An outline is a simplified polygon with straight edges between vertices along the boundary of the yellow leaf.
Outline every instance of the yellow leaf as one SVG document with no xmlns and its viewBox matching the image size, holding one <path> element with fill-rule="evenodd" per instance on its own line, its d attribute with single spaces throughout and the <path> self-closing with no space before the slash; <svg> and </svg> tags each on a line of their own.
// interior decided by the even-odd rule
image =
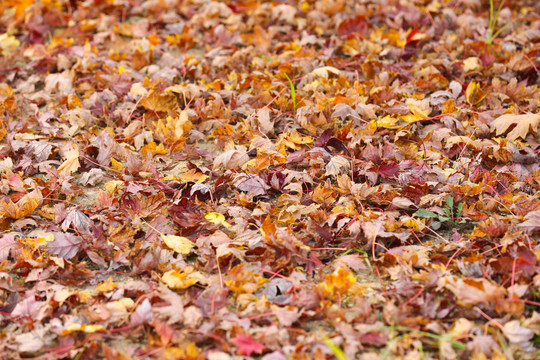
<svg viewBox="0 0 540 360">
<path fill-rule="evenodd" d="M 198 280 L 194 277 L 188 276 L 188 274 L 182 271 L 175 270 L 171 270 L 165 273 L 164 273 L 161 279 L 169 288 L 176 289 L 186 289 L 195 284 Z"/>
<path fill-rule="evenodd" d="M 67 335 L 75 331 L 80 331 L 88 333 L 93 333 L 99 331 L 104 331 L 105 329 L 102 325 L 98 325 L 82 324 L 72 323 L 74 324 L 71 324 L 66 328 L 62 330 L 62 335 Z"/>
<path fill-rule="evenodd" d="M 196 182 L 201 183 L 205 181 L 208 177 L 208 176 L 200 172 L 199 171 L 198 173 L 196 169 L 190 169 L 190 170 L 184 173 L 179 176 L 179 179 L 184 182 Z"/>
<path fill-rule="evenodd" d="M 167 112 L 168 110 L 175 109 L 177 106 L 176 96 L 170 93 L 160 94 L 153 90 L 151 90 L 146 97 L 141 100 L 140 104 L 145 108 L 150 111 L 163 112 Z"/>
<path fill-rule="evenodd" d="M 110 277 L 106 280 L 100 283 L 96 286 L 96 290 L 101 293 L 109 292 L 110 291 L 117 287 L 117 284 L 114 284 L 113 280 L 111 276 L 108 276 Z"/>
<path fill-rule="evenodd" d="M 1 54 L 5 56 L 11 55 L 13 53 L 17 50 L 20 45 L 20 42 L 13 36 L 6 33 L 0 35 L 0 46 Z"/>
<path fill-rule="evenodd" d="M 414 218 L 409 217 L 404 220 L 403 221 L 403 225 L 408 227 L 414 230 L 414 231 L 418 231 L 424 228 L 423 224 L 421 222 L 417 222 Z"/>
<path fill-rule="evenodd" d="M 8 202 L 0 201 L 0 215 L 6 216 L 13 219 L 20 219 L 34 212 L 34 211 L 38 206 L 41 200 L 41 195 L 34 191 L 31 193 L 27 194 L 20 199 L 16 204 L 9 200 Z"/>
<path fill-rule="evenodd" d="M 31 247 L 39 247 L 45 245 L 49 242 L 51 242 L 55 240 L 54 235 L 53 235 L 49 233 L 42 233 L 44 234 L 37 235 L 36 238 L 29 238 L 19 239 L 19 243 L 25 244 Z"/>
<path fill-rule="evenodd" d="M 379 127 L 390 129 L 398 129 L 402 126 L 396 125 L 398 123 L 399 119 L 392 117 L 389 115 L 386 116 L 380 119 L 376 120 L 376 126 Z"/>
<path fill-rule="evenodd" d="M 471 105 L 476 105 L 480 103 L 487 95 L 481 89 L 479 84 L 475 82 L 470 82 L 465 93 L 465 97 L 467 102 Z"/>
<path fill-rule="evenodd" d="M 326 276 L 326 281 L 321 283 L 317 285 L 318 289 L 325 295 L 329 297 L 332 297 L 337 294 L 342 295 L 347 293 L 356 282 L 356 277 L 345 269 L 341 267 L 332 274 Z"/>
<path fill-rule="evenodd" d="M 115 194 L 114 193 L 121 184 L 123 184 L 123 182 L 118 180 L 113 180 L 104 184 L 104 187 L 107 192 L 111 195 Z"/>
<path fill-rule="evenodd" d="M 124 167 L 122 164 L 122 163 L 111 157 L 111 166 L 114 170 L 121 171 L 119 172 L 123 171 Z"/>
<path fill-rule="evenodd" d="M 431 109 L 426 101 L 421 101 L 413 99 L 408 99 L 406 102 L 408 107 L 412 114 L 406 115 L 401 117 L 402 120 L 410 123 L 419 121 L 427 119 L 431 110 Z"/>
<path fill-rule="evenodd" d="M 231 227 L 231 225 L 225 221 L 225 216 L 222 214 L 215 212 L 210 212 L 205 215 L 205 219 L 212 223 L 216 224 L 220 224 L 225 226 L 227 227 Z"/>
<path fill-rule="evenodd" d="M 162 233 L 161 237 L 167 246 L 176 252 L 185 255 L 189 254 L 194 246 L 194 243 L 188 239 L 184 237 L 173 235 L 163 235 Z"/>
<path fill-rule="evenodd" d="M 482 68 L 478 57 L 469 57 L 463 61 L 464 64 L 463 69 L 465 73 L 472 71 L 481 70 Z"/>
</svg>

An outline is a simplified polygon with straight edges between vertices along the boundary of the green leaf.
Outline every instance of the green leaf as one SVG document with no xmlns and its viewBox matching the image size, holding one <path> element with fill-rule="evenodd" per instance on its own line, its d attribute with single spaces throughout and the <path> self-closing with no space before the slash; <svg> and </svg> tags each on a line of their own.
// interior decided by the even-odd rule
<svg viewBox="0 0 540 360">
<path fill-rule="evenodd" d="M 457 207 L 457 211 L 456 215 L 457 217 L 461 217 L 462 213 L 463 205 L 463 203 L 459 203 Z"/>
<path fill-rule="evenodd" d="M 438 230 L 441 226 L 441 222 L 437 221 L 433 221 L 435 222 L 432 222 L 431 226 L 433 230 Z"/>
<path fill-rule="evenodd" d="M 416 215 L 420 217 L 427 218 L 434 218 L 438 216 L 438 215 L 432 212 L 425 209 L 419 209 L 415 212 L 415 216 Z"/>
<path fill-rule="evenodd" d="M 452 214 L 451 210 L 447 208 L 445 208 L 444 211 L 449 218 L 452 218 L 453 217 Z"/>
<path fill-rule="evenodd" d="M 438 215 L 438 220 L 442 222 L 445 222 L 451 219 L 450 217 L 442 216 L 443 215 Z"/>
<path fill-rule="evenodd" d="M 453 198 L 451 196 L 447 196 L 446 198 L 446 202 L 447 206 L 451 209 L 453 209 L 454 203 Z"/>
</svg>

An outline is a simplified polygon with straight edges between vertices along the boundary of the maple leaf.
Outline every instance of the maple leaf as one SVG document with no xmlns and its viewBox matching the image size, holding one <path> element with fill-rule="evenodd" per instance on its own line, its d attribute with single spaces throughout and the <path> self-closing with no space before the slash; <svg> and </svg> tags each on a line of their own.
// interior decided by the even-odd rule
<svg viewBox="0 0 540 360">
<path fill-rule="evenodd" d="M 231 225 L 225 221 L 225 216 L 222 214 L 214 212 L 210 212 L 205 215 L 205 219 L 212 223 L 216 224 L 220 224 L 225 226 L 226 227 L 231 227 Z"/>
<path fill-rule="evenodd" d="M 195 277 L 191 276 L 185 272 L 180 271 L 176 270 L 171 270 L 165 273 L 164 273 L 161 279 L 166 285 L 172 289 L 186 289 L 197 283 L 199 281 Z"/>
<path fill-rule="evenodd" d="M 508 338 L 511 343 L 523 344 L 524 345 L 526 344 L 534 337 L 535 333 L 530 329 L 522 327 L 519 320 L 511 320 L 504 325 L 502 331 L 506 338 Z"/>
<path fill-rule="evenodd" d="M 67 335 L 75 331 L 79 331 L 87 333 L 92 333 L 107 330 L 102 325 L 96 324 L 85 324 L 73 323 L 68 326 L 62 330 L 61 334 L 63 335 Z"/>
<path fill-rule="evenodd" d="M 504 288 L 495 285 L 491 282 L 483 278 L 477 279 L 449 277 L 444 277 L 438 280 L 438 286 L 446 288 L 452 291 L 456 297 L 458 301 L 465 305 L 471 305 L 499 299 L 503 297 L 506 292 Z"/>
<path fill-rule="evenodd" d="M 341 267 L 340 267 L 332 274 L 326 275 L 325 282 L 318 284 L 317 286 L 326 296 L 332 297 L 336 294 L 342 295 L 348 292 L 351 287 L 356 283 L 356 278 L 353 274 Z"/>
<path fill-rule="evenodd" d="M 538 126 L 540 125 L 540 114 L 527 113 L 519 115 L 511 114 L 506 114 L 499 117 L 490 124 L 492 130 L 496 130 L 496 136 L 499 136 L 503 134 L 513 127 L 513 128 L 506 136 L 508 139 L 513 140 L 519 137 L 525 139 L 528 133 L 531 132 L 537 133 Z"/>
<path fill-rule="evenodd" d="M 152 309 L 152 305 L 147 297 L 142 303 L 138 305 L 134 313 L 131 315 L 130 322 L 132 326 L 136 326 L 151 322 L 154 318 L 154 314 Z"/>
<path fill-rule="evenodd" d="M 250 44 L 255 45 L 259 51 L 264 53 L 270 48 L 271 44 L 271 39 L 267 31 L 263 29 L 260 25 L 256 25 L 253 31 L 253 33 L 249 34 L 243 34 L 242 36 L 243 40 Z"/>
<path fill-rule="evenodd" d="M 260 354 L 265 349 L 264 345 L 257 342 L 250 336 L 236 336 L 233 340 L 237 347 L 239 355 L 245 355 L 250 356 L 255 353 L 256 354 Z"/>
<path fill-rule="evenodd" d="M 263 179 L 256 175 L 242 173 L 237 175 L 234 179 L 233 184 L 238 190 L 247 192 L 250 195 L 255 196 L 266 195 L 268 190 L 271 188 Z"/>
<path fill-rule="evenodd" d="M 46 301 L 36 301 L 35 296 L 35 290 L 30 290 L 27 294 L 25 299 L 17 303 L 17 304 L 11 313 L 12 316 L 25 316 L 37 320 L 41 319 L 45 314 L 45 307 L 49 306 Z"/>
<path fill-rule="evenodd" d="M 14 203 L 10 200 L 6 201 L 0 199 L 0 216 L 5 216 L 14 219 L 20 219 L 26 216 L 32 214 L 36 210 L 40 203 L 42 198 L 41 193 L 37 191 L 33 191 L 25 195 L 16 202 L 18 203 Z"/>
<path fill-rule="evenodd" d="M 8 259 L 10 253 L 17 243 L 13 234 L 12 233 L 8 233 L 3 235 L 0 239 L 0 262 L 4 261 Z"/>
<path fill-rule="evenodd" d="M 1 54 L 5 56 L 9 56 L 10 55 L 16 51 L 20 45 L 20 43 L 15 36 L 11 35 L 7 33 L 3 33 L 5 34 L 0 34 L 0 46 Z"/>
<path fill-rule="evenodd" d="M 48 242 L 46 247 L 49 252 L 60 257 L 64 259 L 70 259 L 74 257 L 81 249 L 80 244 L 82 241 L 80 238 L 72 234 L 68 233 L 53 232 L 54 237 L 54 241 Z"/>
<path fill-rule="evenodd" d="M 61 225 L 62 230 L 65 231 L 71 226 L 72 226 L 78 231 L 84 234 L 90 234 L 93 223 L 87 215 L 76 209 L 74 209 L 69 212 Z"/>
<path fill-rule="evenodd" d="M 168 247 L 179 253 L 183 255 L 188 255 L 191 251 L 195 244 L 190 240 L 184 237 L 173 235 L 165 235 L 161 234 L 162 239 Z"/>
<path fill-rule="evenodd" d="M 350 169 L 350 160 L 342 156 L 333 156 L 328 163 L 327 162 L 325 176 L 334 176 L 342 174 L 348 172 Z"/>
<path fill-rule="evenodd" d="M 234 150 L 229 150 L 221 154 L 215 158 L 213 166 L 215 170 L 221 167 L 227 169 L 238 169 L 244 164 L 249 161 L 249 156 L 245 151 L 233 149 Z"/>
<path fill-rule="evenodd" d="M 59 167 L 57 170 L 59 172 L 65 172 L 71 174 L 79 169 L 80 165 L 79 158 L 79 147 L 74 143 L 67 145 L 63 150 L 63 154 L 66 159 Z"/>
</svg>

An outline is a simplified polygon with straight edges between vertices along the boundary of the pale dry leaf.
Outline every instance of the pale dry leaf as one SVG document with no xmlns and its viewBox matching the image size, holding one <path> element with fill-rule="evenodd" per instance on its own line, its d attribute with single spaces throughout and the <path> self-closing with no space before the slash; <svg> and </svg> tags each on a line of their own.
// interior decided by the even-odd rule
<svg viewBox="0 0 540 360">
<path fill-rule="evenodd" d="M 262 109 L 261 109 L 257 112 L 257 116 L 255 117 L 253 121 L 255 126 L 258 126 L 261 131 L 262 132 L 267 135 L 270 135 L 274 133 L 274 121 L 271 117 L 270 107 L 266 107 Z"/>
<path fill-rule="evenodd" d="M 482 68 L 480 61 L 478 57 L 469 57 L 463 61 L 463 68 L 464 72 L 468 72 L 472 71 L 481 70 Z"/>
<path fill-rule="evenodd" d="M 153 319 L 154 315 L 150 301 L 146 298 L 141 304 L 139 304 L 135 312 L 131 315 L 130 322 L 132 326 L 138 326 L 146 323 L 150 323 Z"/>
<path fill-rule="evenodd" d="M 222 244 L 216 248 L 216 256 L 219 258 L 225 256 L 232 255 L 241 260 L 244 261 L 244 251 L 241 250 L 237 248 L 232 244 Z"/>
<path fill-rule="evenodd" d="M 65 172 L 71 174 L 79 169 L 80 165 L 79 158 L 79 147 L 74 143 L 70 143 L 67 147 L 63 149 L 63 155 L 66 159 L 60 166 L 58 169 L 58 172 Z"/>
<path fill-rule="evenodd" d="M 326 79 L 328 79 L 330 75 L 331 74 L 337 76 L 341 75 L 340 74 L 340 70 L 334 67 L 330 66 L 325 66 L 316 69 L 311 72 L 312 77 L 313 76 L 322 77 Z"/>
<path fill-rule="evenodd" d="M 222 168 L 227 169 L 238 169 L 249 160 L 248 154 L 244 151 L 233 149 L 234 150 L 229 150 L 221 154 L 215 158 L 213 165 L 214 169 Z"/>
<path fill-rule="evenodd" d="M 0 239 L 0 262 L 7 260 L 9 256 L 11 250 L 14 249 L 17 243 L 13 234 L 11 233 L 5 233 Z"/>
<path fill-rule="evenodd" d="M 404 197 L 394 197 L 396 198 L 392 199 L 392 205 L 397 208 L 400 209 L 408 209 L 416 206 L 415 205 L 411 200 L 410 200 Z"/>
<path fill-rule="evenodd" d="M 70 211 L 61 225 L 62 230 L 65 231 L 71 226 L 72 226 L 78 231 L 84 234 L 91 234 L 91 229 L 93 225 L 92 221 L 90 219 L 87 215 L 76 209 Z"/>
<path fill-rule="evenodd" d="M 45 78 L 45 91 L 49 93 L 54 92 L 52 91 L 58 90 L 62 94 L 69 94 L 72 90 L 72 76 L 67 70 L 62 73 L 58 73 L 50 74 Z"/>
<path fill-rule="evenodd" d="M 438 284 L 439 287 L 445 288 L 453 292 L 459 302 L 465 305 L 473 305 L 499 299 L 505 296 L 506 291 L 503 287 L 495 285 L 486 279 L 482 278 L 478 279 L 466 278 L 460 278 L 448 276 L 439 279 Z"/>
<path fill-rule="evenodd" d="M 507 139 L 513 140 L 519 137 L 525 139 L 527 135 L 530 131 L 537 133 L 538 126 L 540 125 L 540 114 L 526 113 L 528 114 L 521 114 L 517 115 L 513 114 L 506 114 L 499 117 L 490 124 L 492 130 L 496 130 L 496 136 L 500 136 L 509 130 L 512 126 L 516 125 L 506 136 Z"/>
<path fill-rule="evenodd" d="M 173 250 L 183 255 L 188 255 L 191 251 L 195 244 L 187 238 L 179 236 L 173 235 L 163 235 L 162 233 L 161 237 L 167 246 Z"/>
<path fill-rule="evenodd" d="M 346 173 L 350 170 L 350 160 L 342 156 L 333 156 L 326 165 L 326 169 L 325 176 L 333 176 L 340 175 Z"/>
<path fill-rule="evenodd" d="M 506 338 L 512 343 L 526 343 L 534 337 L 534 332 L 530 329 L 521 326 L 519 320 L 511 320 L 504 325 L 502 330 Z"/>
</svg>

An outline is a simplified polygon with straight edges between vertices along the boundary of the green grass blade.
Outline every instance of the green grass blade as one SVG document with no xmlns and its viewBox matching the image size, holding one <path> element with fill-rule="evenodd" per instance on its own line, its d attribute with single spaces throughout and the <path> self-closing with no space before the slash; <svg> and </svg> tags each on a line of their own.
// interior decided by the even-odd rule
<svg viewBox="0 0 540 360">
<path fill-rule="evenodd" d="M 326 345 L 331 349 L 334 354 L 335 357 L 340 360 L 349 360 L 348 358 L 340 347 L 335 344 L 330 338 L 326 338 L 325 341 Z"/>
<path fill-rule="evenodd" d="M 294 110 L 296 111 L 296 104 L 295 93 L 295 89 L 294 85 L 292 81 L 286 73 L 285 74 L 285 75 L 288 81 L 289 81 L 291 93 L 291 98 L 292 96 Z"/>
</svg>

